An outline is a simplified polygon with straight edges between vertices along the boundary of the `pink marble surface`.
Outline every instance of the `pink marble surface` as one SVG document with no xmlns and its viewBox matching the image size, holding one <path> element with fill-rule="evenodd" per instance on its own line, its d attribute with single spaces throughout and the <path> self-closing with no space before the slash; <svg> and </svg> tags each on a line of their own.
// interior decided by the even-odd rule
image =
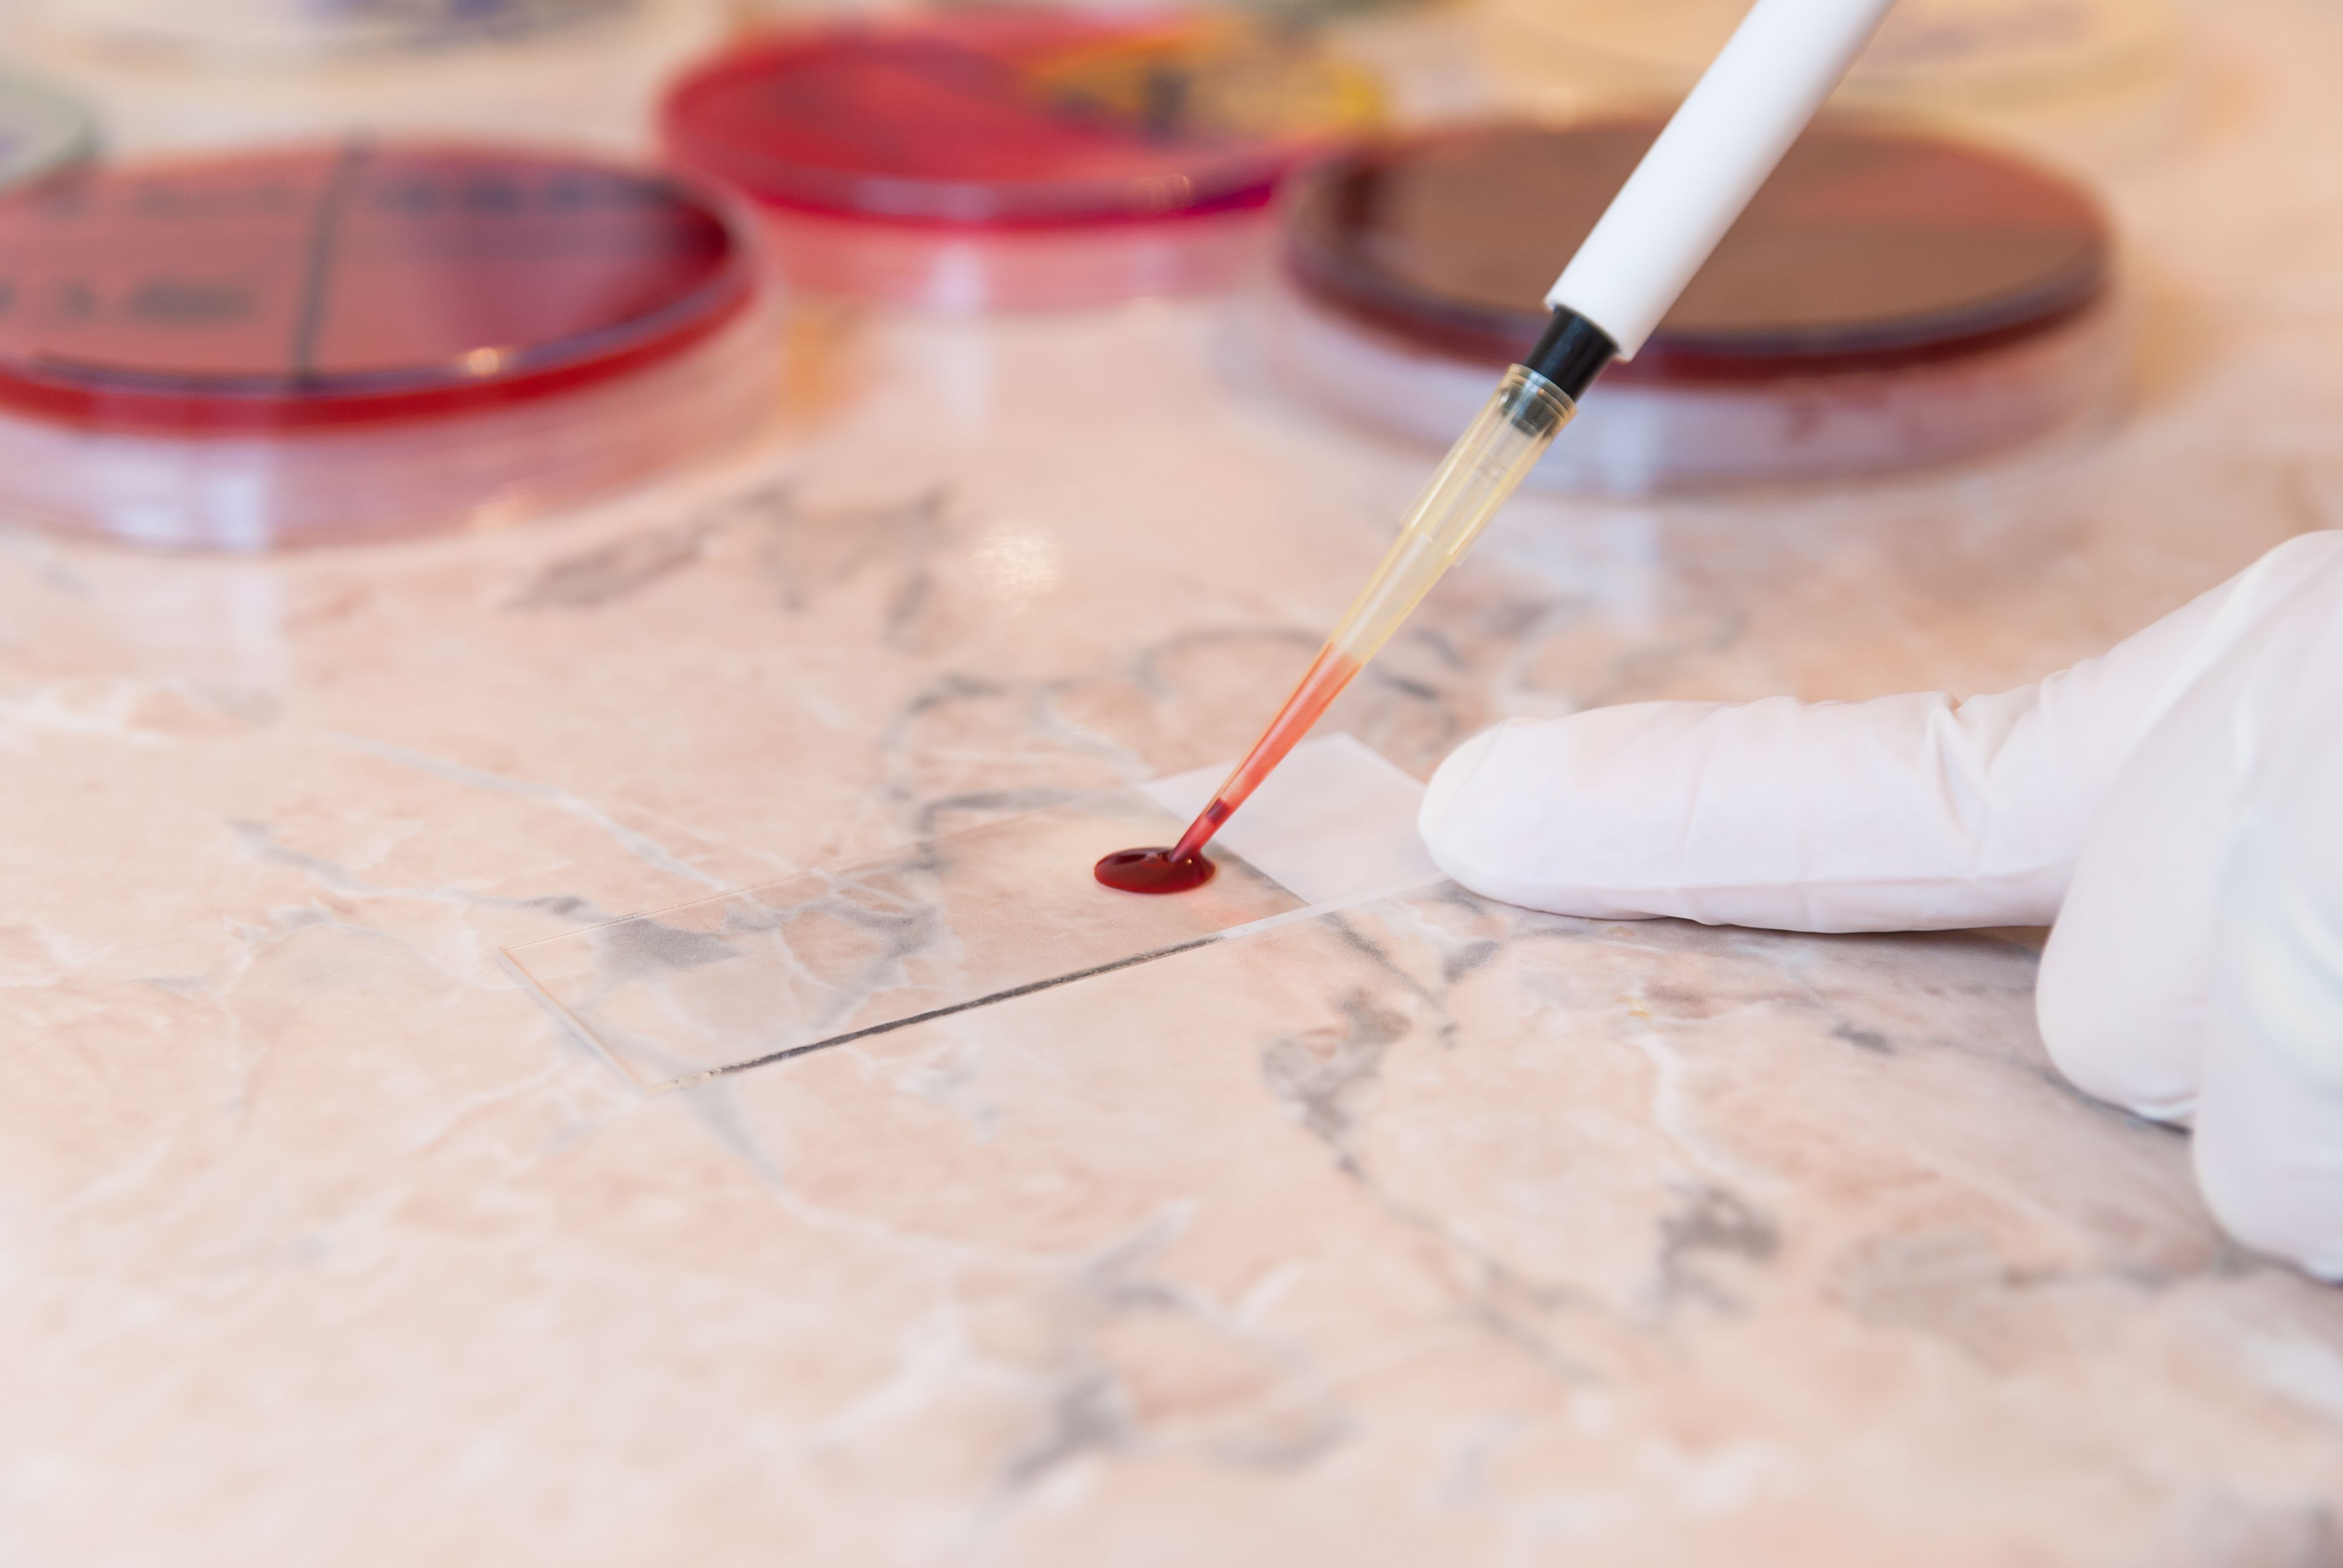
<svg viewBox="0 0 2343 1568">
<path fill-rule="evenodd" d="M 264 563 L 141 558 L 0 530 L 0 1559 L 12 1563 L 2328 1563 L 2343 1547 L 2343 1295 L 2224 1246 L 2192 1191 L 2182 1139 L 2086 1102 L 2055 1080 L 2033 1030 L 2023 935 L 1822 939 L 1535 918 L 1435 892 L 1195 953 L 663 1098 L 645 1099 L 568 1038 L 496 960 L 501 946 L 896 847 L 926 831 L 1201 763 L 1236 749 L 1374 558 L 1425 463 L 1294 406 L 1254 369 L 1242 300 L 951 326 L 933 333 L 932 433 L 898 391 L 913 334 L 882 316 L 807 312 L 792 326 L 790 399 L 763 447 L 588 516 L 498 535 Z M 1518 505 L 1335 719 L 1418 773 L 1485 719 L 1647 696 L 1986 689 L 2032 677 L 2145 622 L 2292 533 L 2343 520 L 2342 13 L 2322 0 L 2253 0 L 2200 22 L 2207 92 L 2187 144 L 2118 180 L 2144 339 L 2139 407 L 2108 439 L 1943 479 L 1735 506 Z"/>
</svg>

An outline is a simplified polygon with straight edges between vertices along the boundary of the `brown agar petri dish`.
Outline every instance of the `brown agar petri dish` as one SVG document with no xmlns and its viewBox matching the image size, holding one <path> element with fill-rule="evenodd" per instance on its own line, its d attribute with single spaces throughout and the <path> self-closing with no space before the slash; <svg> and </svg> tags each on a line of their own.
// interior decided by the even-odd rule
<svg viewBox="0 0 2343 1568">
<path fill-rule="evenodd" d="M 2113 303 L 2111 226 L 2096 199 L 2068 179 L 2004 153 L 1880 124 L 1825 120 L 1799 139 L 1634 360 L 1613 365 L 1529 483 L 1632 496 L 1890 473 L 1950 464 L 2107 417 L 2122 397 L 2122 344 Z M 1493 379 L 1534 343 L 1549 317 L 1542 296 L 1659 132 L 1657 118 L 1556 126 L 1514 122 L 1447 129 L 1351 149 L 1297 175 L 1282 206 L 1285 276 L 1270 320 L 1269 351 L 1282 376 L 1348 415 L 1393 431 L 1444 445 L 1474 416 Z"/>
<path fill-rule="evenodd" d="M 1266 253 L 1267 211 L 1279 181 L 1301 158 L 1377 121 L 1382 99 L 1375 77 L 1314 44 L 1233 16 L 1164 12 L 979 9 L 907 20 L 813 27 L 754 42 L 710 63 L 676 85 L 662 110 L 662 136 L 672 162 L 743 191 L 763 215 L 775 263 L 796 288 L 950 311 L 1081 305 L 1226 286 Z"/>
<path fill-rule="evenodd" d="M 254 550 L 498 525 L 627 486 L 754 427 L 769 407 L 776 357 L 761 319 L 759 273 L 744 225 L 723 202 L 669 176 L 531 151 L 351 142 L 337 146 L 95 168 L 0 202 L 0 513 L 151 547 Z"/>
</svg>

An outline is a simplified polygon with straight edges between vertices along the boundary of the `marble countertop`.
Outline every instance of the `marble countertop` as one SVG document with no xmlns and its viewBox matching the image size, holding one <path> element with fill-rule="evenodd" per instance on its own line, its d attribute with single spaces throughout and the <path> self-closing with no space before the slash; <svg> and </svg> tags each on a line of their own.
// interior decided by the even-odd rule
<svg viewBox="0 0 2343 1568">
<path fill-rule="evenodd" d="M 916 327 L 882 313 L 805 308 L 789 323 L 788 406 L 760 447 L 586 515 L 500 534 L 260 562 L 142 557 L 0 529 L 0 1557 L 13 1564 L 410 1563 L 2325 1564 L 2343 1552 L 2343 1295 L 2225 1245 L 2192 1190 L 2185 1138 L 2086 1101 L 2051 1072 L 2031 1022 L 2032 933 L 1825 939 L 1529 916 L 1444 890 L 1416 893 L 648 1099 L 571 1038 L 498 960 L 505 946 L 902 846 L 946 815 L 974 821 L 1208 762 L 1239 749 L 1379 554 L 1429 457 L 1353 432 L 1286 397 L 1255 365 L 1244 298 Z M 2115 177 L 2141 343 L 2137 406 L 2118 431 L 1944 478 L 1734 505 L 1518 502 L 1332 719 L 1420 776 L 1484 720 L 1628 699 L 1995 689 L 2101 648 L 2300 530 L 2343 522 L 2343 12 L 2320 0 L 2252 0 L 2201 22 L 2203 92 L 2186 141 Z M 934 428 L 910 423 L 916 337 Z"/>
</svg>

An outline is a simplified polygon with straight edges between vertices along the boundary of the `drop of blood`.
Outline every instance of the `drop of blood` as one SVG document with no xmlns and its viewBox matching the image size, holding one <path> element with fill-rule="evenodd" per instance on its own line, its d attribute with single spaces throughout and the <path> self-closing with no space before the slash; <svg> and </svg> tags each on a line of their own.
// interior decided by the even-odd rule
<svg viewBox="0 0 2343 1568">
<path fill-rule="evenodd" d="M 1192 890 L 1210 881 L 1217 870 L 1215 862 L 1201 854 L 1177 859 L 1169 847 L 1118 850 L 1101 859 L 1094 867 L 1094 876 L 1101 884 L 1123 891 L 1146 894 L 1170 894 Z"/>
</svg>

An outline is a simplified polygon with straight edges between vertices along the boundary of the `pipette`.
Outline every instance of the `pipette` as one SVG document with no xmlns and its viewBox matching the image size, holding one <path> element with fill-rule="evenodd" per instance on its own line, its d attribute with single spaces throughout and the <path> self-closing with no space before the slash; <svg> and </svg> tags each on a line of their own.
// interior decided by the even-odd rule
<svg viewBox="0 0 2343 1568">
<path fill-rule="evenodd" d="M 1545 297 L 1553 318 L 1534 350 L 1510 369 L 1487 405 L 1451 450 L 1410 512 L 1397 542 L 1264 732 L 1172 849 L 1121 851 L 1099 862 L 1098 879 L 1131 891 L 1175 891 L 1202 883 L 1212 871 L 1201 851 L 1408 617 L 1443 574 L 1463 556 L 1574 415 L 1587 389 L 1613 358 L 1632 358 L 1828 95 L 1883 17 L 1893 0 L 1757 0 Z"/>
</svg>

